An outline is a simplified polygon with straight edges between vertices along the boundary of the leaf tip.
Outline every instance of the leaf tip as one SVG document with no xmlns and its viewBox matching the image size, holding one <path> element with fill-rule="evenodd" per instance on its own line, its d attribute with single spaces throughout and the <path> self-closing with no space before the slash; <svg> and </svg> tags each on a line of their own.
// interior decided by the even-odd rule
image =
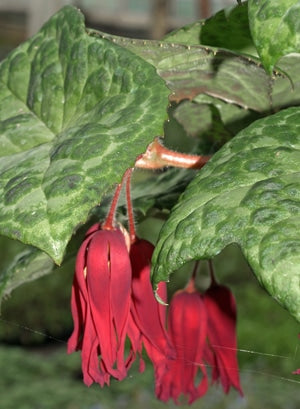
<svg viewBox="0 0 300 409">
<path fill-rule="evenodd" d="M 168 306 L 168 303 L 164 302 L 158 294 L 158 286 L 156 286 L 156 288 L 154 292 L 155 297 L 158 303 L 164 306 Z"/>
</svg>

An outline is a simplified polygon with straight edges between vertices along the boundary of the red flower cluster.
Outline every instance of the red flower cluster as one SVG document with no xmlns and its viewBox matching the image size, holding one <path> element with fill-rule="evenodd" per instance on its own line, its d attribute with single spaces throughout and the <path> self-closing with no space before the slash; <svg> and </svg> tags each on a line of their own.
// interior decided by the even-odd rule
<svg viewBox="0 0 300 409">
<path fill-rule="evenodd" d="M 123 379 L 137 354 L 141 355 L 143 344 L 153 364 L 158 377 L 164 367 L 165 356 L 171 358 L 173 353 L 165 328 L 165 307 L 157 303 L 154 297 L 150 281 L 150 262 L 153 250 L 153 246 L 146 241 L 137 239 L 128 249 L 124 234 L 120 229 L 112 230 L 102 230 L 100 225 L 96 224 L 88 231 L 77 255 L 75 274 L 72 289 L 71 306 L 74 325 L 74 330 L 68 341 L 68 353 L 80 350 L 82 355 L 82 368 L 84 383 L 89 386 L 95 381 L 102 386 L 109 383 L 111 375 L 119 380 Z M 125 342 L 127 335 L 131 342 L 129 354 L 125 358 Z M 166 284 L 161 282 L 159 291 L 163 300 L 166 296 Z M 145 367 L 141 358 L 140 369 Z"/>
<path fill-rule="evenodd" d="M 242 396 L 242 390 L 240 385 L 237 359 L 236 354 L 236 336 L 235 332 L 236 316 L 236 308 L 234 299 L 228 288 L 213 283 L 203 296 L 195 288 L 192 279 L 187 288 L 179 291 L 174 296 L 170 305 L 168 324 L 168 330 L 172 341 L 177 353 L 176 360 L 168 360 L 168 369 L 165 373 L 161 383 L 161 387 L 158 392 L 158 398 L 167 402 L 171 397 L 176 404 L 181 394 L 186 395 L 190 404 L 207 392 L 208 384 L 207 366 L 211 368 L 213 383 L 220 380 L 225 393 L 228 393 L 231 386 L 235 387 Z M 196 378 L 199 370 L 202 375 L 200 381 L 196 385 Z"/>
<path fill-rule="evenodd" d="M 68 342 L 68 353 L 81 349 L 83 380 L 88 386 L 96 382 L 103 386 L 110 383 L 111 376 L 121 381 L 126 376 L 129 368 L 136 358 L 140 358 L 140 371 L 144 370 L 144 362 L 141 356 L 143 346 L 154 366 L 155 374 L 156 396 L 163 401 L 167 401 L 171 398 L 177 403 L 180 396 L 185 394 L 190 404 L 205 394 L 209 386 L 207 366 L 211 368 L 212 382 L 221 381 L 225 394 L 233 385 L 242 395 L 236 356 L 236 337 L 235 333 L 236 315 L 235 300 L 228 289 L 213 282 L 210 288 L 202 295 L 195 289 L 192 278 L 187 288 L 176 293 L 171 301 L 168 319 L 168 332 L 165 327 L 166 315 L 166 307 L 158 303 L 155 299 L 150 281 L 150 262 L 154 247 L 145 240 L 135 239 L 130 241 L 126 232 L 118 228 L 105 230 L 97 223 L 88 231 L 77 255 L 75 274 L 72 289 L 71 305 L 74 324 L 74 330 Z M 166 300 L 166 283 L 160 283 L 158 293 L 161 300 Z M 129 352 L 125 351 L 125 342 L 128 337 L 130 341 Z M 199 372 L 201 376 L 199 382 L 195 381 Z"/>
</svg>

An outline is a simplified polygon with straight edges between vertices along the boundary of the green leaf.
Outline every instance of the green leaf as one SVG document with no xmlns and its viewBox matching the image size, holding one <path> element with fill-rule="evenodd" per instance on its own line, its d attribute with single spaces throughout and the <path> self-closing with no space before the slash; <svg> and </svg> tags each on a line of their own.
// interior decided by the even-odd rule
<svg viewBox="0 0 300 409">
<path fill-rule="evenodd" d="M 164 39 L 165 41 L 190 45 L 199 45 L 199 44 L 226 49 L 252 55 L 257 55 L 250 32 L 248 18 L 248 3 L 244 1 L 244 3 L 223 9 L 211 17 L 183 27 L 168 34 Z"/>
<path fill-rule="evenodd" d="M 259 281 L 276 300 L 287 309 L 300 322 L 300 239 L 299 234 L 300 212 L 300 113 L 298 108 L 289 108 L 274 115 L 258 120 L 242 131 L 215 154 L 205 167 L 201 170 L 190 184 L 173 210 L 170 217 L 162 229 L 154 255 L 153 282 L 155 287 L 159 281 L 168 279 L 169 274 L 190 260 L 212 258 L 230 243 L 238 243 Z"/>
<path fill-rule="evenodd" d="M 132 195 L 134 203 L 134 209 L 137 210 L 143 211 L 143 205 L 148 211 L 152 206 L 160 209 L 169 209 L 177 202 L 178 198 L 192 178 L 194 174 L 194 170 L 186 169 L 171 168 L 159 173 L 152 173 L 140 170 L 136 171 L 133 178 Z M 152 204 L 147 209 L 147 202 Z"/>
<path fill-rule="evenodd" d="M 290 0 L 248 0 L 249 22 L 253 39 L 259 55 L 267 71 L 271 73 L 275 64 L 280 57 L 287 54 L 300 51 L 300 1 Z"/>
<path fill-rule="evenodd" d="M 12 290 L 26 282 L 32 281 L 44 275 L 49 274 L 53 270 L 54 264 L 52 260 L 48 255 L 37 249 L 29 246 L 27 249 L 17 255 L 8 267 L 0 272 L 0 299 L 10 294 Z"/>
<path fill-rule="evenodd" d="M 231 139 L 233 135 L 226 128 L 223 123 L 218 109 L 212 104 L 200 104 L 189 101 L 183 101 L 175 111 L 174 116 L 177 120 L 184 128 L 188 135 L 199 138 L 202 143 L 203 148 L 209 154 L 213 153 L 223 145 L 226 141 Z"/>
<path fill-rule="evenodd" d="M 98 204 L 106 193 L 111 191 L 115 183 L 119 183 L 126 168 L 133 166 L 136 157 L 145 151 L 149 143 L 158 135 L 162 134 L 168 99 L 169 90 L 150 64 L 127 50 L 107 40 L 89 36 L 86 31 L 82 15 L 76 8 L 66 7 L 50 19 L 38 34 L 14 50 L 0 66 L 0 170 L 0 233 L 35 246 L 49 254 L 56 263 L 61 263 L 66 245 L 77 226 L 86 220 L 91 209 Z"/>
<path fill-rule="evenodd" d="M 273 85 L 272 94 L 272 106 L 274 110 L 279 108 L 300 105 L 300 72 L 299 68 L 300 64 L 300 53 L 295 53 L 282 57 L 278 62 L 277 67 L 285 73 L 287 74 L 277 78 Z"/>
<path fill-rule="evenodd" d="M 258 112 L 263 112 L 270 109 L 271 102 L 270 93 L 272 81 L 258 61 L 254 58 L 240 55 L 228 50 L 218 49 L 206 46 L 186 45 L 174 43 L 132 39 L 110 35 L 93 30 L 88 30 L 89 34 L 97 38 L 106 38 L 133 52 L 155 66 L 159 75 L 165 80 L 167 85 L 172 92 L 170 99 L 177 102 L 186 99 L 192 99 L 201 94 L 209 95 L 230 103 L 236 104 L 246 109 L 250 108 Z"/>
<path fill-rule="evenodd" d="M 200 104 L 205 104 L 209 105 L 214 106 L 218 113 L 222 122 L 232 135 L 234 135 L 241 130 L 247 126 L 252 122 L 260 117 L 260 114 L 252 110 L 242 108 L 236 105 L 227 103 L 216 98 L 204 95 L 200 95 L 195 98 L 193 102 Z"/>
<path fill-rule="evenodd" d="M 228 104 L 221 100 L 203 94 L 198 96 L 192 101 L 184 101 L 175 109 L 174 116 L 177 120 L 184 128 L 188 135 L 199 138 L 202 142 L 202 146 L 207 146 L 205 153 L 213 153 L 222 146 L 225 142 L 229 140 L 239 131 L 244 128 L 260 116 L 259 114 L 253 111 L 244 109 L 232 104 Z"/>
<path fill-rule="evenodd" d="M 58 270 L 52 259 L 45 253 L 35 247 L 29 246 L 15 240 L 7 239 L 9 238 L 0 235 L 0 245 L 2 249 L 3 256 L 0 262 L 0 302 L 15 289 L 23 284 L 37 279 Z M 95 215 L 95 207 L 91 213 L 90 220 L 84 226 L 80 227 L 72 237 L 66 249 L 63 263 L 61 267 L 64 268 L 69 265 L 74 265 L 77 252 L 84 238 L 86 232 L 91 225 L 99 221 L 99 214 Z M 103 208 L 108 212 L 109 203 Z M 101 218 L 105 217 L 105 212 L 102 211 Z"/>
</svg>

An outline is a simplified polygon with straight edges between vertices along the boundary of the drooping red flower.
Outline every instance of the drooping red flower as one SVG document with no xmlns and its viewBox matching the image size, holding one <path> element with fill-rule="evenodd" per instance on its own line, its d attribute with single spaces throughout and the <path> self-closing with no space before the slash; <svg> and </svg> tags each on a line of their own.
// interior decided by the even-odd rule
<svg viewBox="0 0 300 409">
<path fill-rule="evenodd" d="M 204 353 L 204 359 L 212 368 L 212 379 L 213 383 L 220 380 L 224 391 L 227 395 L 232 385 L 235 388 L 243 395 L 240 383 L 237 356 L 236 323 L 236 305 L 235 300 L 230 290 L 226 287 L 213 282 L 209 289 L 204 294 L 203 299 L 208 318 L 207 329 L 207 337 L 208 341 Z"/>
<path fill-rule="evenodd" d="M 82 350 L 82 368 L 85 384 L 90 385 L 94 382 L 98 382 L 102 386 L 109 383 L 110 375 L 120 380 L 124 378 L 127 372 L 124 357 L 124 346 L 130 306 L 131 288 L 131 267 L 127 248 L 123 234 L 119 229 L 113 230 L 101 230 L 99 225 L 94 225 L 87 233 L 78 253 L 72 290 L 71 305 L 74 327 L 73 333 L 68 341 L 68 352 L 70 353 L 76 350 Z"/>
<path fill-rule="evenodd" d="M 154 296 L 153 290 L 150 279 L 150 264 L 154 246 L 146 240 L 138 239 L 131 245 L 130 252 L 130 256 L 132 268 L 132 293 L 130 313 L 128 328 L 128 334 L 131 341 L 131 352 L 129 357 L 129 361 L 133 360 L 138 352 L 140 359 L 140 370 L 142 371 L 144 367 L 144 363 L 141 356 L 142 346 L 144 346 L 147 353 L 154 366 L 156 382 L 159 382 L 160 375 L 165 368 L 165 358 L 174 356 L 174 352 L 170 342 L 165 328 L 166 320 L 166 306 L 158 303 Z M 163 282 L 159 284 L 158 293 L 161 299 L 166 302 L 167 294 L 166 283 Z"/>
<path fill-rule="evenodd" d="M 124 232 L 119 229 L 111 230 L 102 230 L 100 225 L 96 224 L 88 231 L 77 255 L 75 273 L 72 289 L 71 306 L 74 325 L 74 330 L 68 341 L 68 353 L 81 350 L 84 383 L 89 386 L 95 381 L 102 386 L 109 383 L 111 375 L 119 380 L 124 378 L 137 353 L 141 354 L 143 344 L 157 372 L 162 364 L 162 356 L 171 350 L 164 327 L 163 306 L 159 306 L 155 299 L 150 282 L 150 261 L 154 247 L 142 239 L 131 245 L 130 254 L 126 242 Z M 131 342 L 129 356 L 125 356 L 125 342 L 127 335 Z M 144 363 L 141 359 L 141 370 Z"/>
<path fill-rule="evenodd" d="M 167 360 L 165 370 L 159 386 L 156 390 L 157 397 L 161 400 L 165 402 L 172 398 L 176 404 L 181 394 L 185 394 L 190 404 L 205 394 L 208 387 L 207 375 L 203 360 L 203 351 L 205 346 L 207 329 L 207 316 L 204 304 L 199 293 L 190 286 L 185 290 L 178 291 L 171 300 L 168 318 L 168 330 L 176 352 L 176 359 Z M 203 373 L 200 381 L 196 382 L 196 378 L 199 371 Z"/>
<path fill-rule="evenodd" d="M 236 351 L 236 310 L 235 301 L 229 289 L 216 283 L 214 279 L 211 286 L 203 295 L 194 287 L 194 274 L 185 290 L 178 291 L 173 297 L 170 304 L 168 324 L 168 331 L 176 352 L 176 360 L 167 360 L 165 369 L 160 386 L 157 390 L 157 397 L 165 402 L 172 398 L 176 404 L 181 394 L 187 397 L 190 404 L 205 394 L 208 388 L 208 382 L 207 365 L 211 370 L 213 383 L 220 380 L 225 393 L 229 392 L 230 386 L 234 387 L 242 394 L 240 383 Z M 198 375 L 201 371 L 200 381 Z"/>
</svg>

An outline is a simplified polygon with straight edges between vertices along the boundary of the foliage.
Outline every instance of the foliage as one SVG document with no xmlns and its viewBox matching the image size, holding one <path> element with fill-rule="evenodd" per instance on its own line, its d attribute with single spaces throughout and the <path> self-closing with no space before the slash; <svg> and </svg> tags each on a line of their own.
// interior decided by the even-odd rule
<svg viewBox="0 0 300 409">
<path fill-rule="evenodd" d="M 6 235 L 37 247 L 49 254 L 55 262 L 60 263 L 66 246 L 76 226 L 87 218 L 89 212 L 115 183 L 120 180 L 126 168 L 133 165 L 135 157 L 146 148 L 156 134 L 161 133 L 167 102 L 167 88 L 150 65 L 105 40 L 98 40 L 86 35 L 82 15 L 74 8 L 67 8 L 52 18 L 37 35 L 23 44 L 10 54 L 0 67 L 1 83 L 2 156 L 1 165 L 1 230 Z"/>
<path fill-rule="evenodd" d="M 169 273 L 180 267 L 184 262 L 198 258 L 199 254 L 205 258 L 211 258 L 232 242 L 239 244 L 258 278 L 268 291 L 300 321 L 299 272 L 299 254 L 300 244 L 296 226 L 300 207 L 297 180 L 299 176 L 299 112 L 297 108 L 290 108 L 255 122 L 224 146 L 195 178 L 186 190 L 162 231 L 160 241 L 156 250 L 158 254 L 155 283 L 166 279 Z M 163 243 L 163 250 L 160 254 L 160 244 Z M 278 125 L 274 130 L 274 119 Z M 199 238 L 199 231 L 203 232 Z"/>
<path fill-rule="evenodd" d="M 138 222 L 150 216 L 164 220 L 153 260 L 153 284 L 168 279 L 169 274 L 190 260 L 213 258 L 231 243 L 238 243 L 259 281 L 273 297 L 299 321 L 300 308 L 299 175 L 300 170 L 299 141 L 300 76 L 299 71 L 299 3 L 291 0 L 271 1 L 250 0 L 233 8 L 222 11 L 205 21 L 198 22 L 171 33 L 162 41 L 137 40 L 109 35 L 85 27 L 82 13 L 68 5 L 50 19 L 38 33 L 14 50 L 0 65 L 0 231 L 3 236 L 25 243 L 16 252 L 14 259 L 0 273 L 0 290 L 3 297 L 19 285 L 54 270 L 54 265 L 73 259 L 82 235 L 82 231 L 96 219 L 103 218 L 115 185 L 119 183 L 125 170 L 134 165 L 136 159 L 157 136 L 165 135 L 165 145 L 182 151 L 213 156 L 207 165 L 199 171 L 168 169 L 157 173 L 136 170 L 133 185 L 134 205 Z"/>
<path fill-rule="evenodd" d="M 271 72 L 278 59 L 284 55 L 299 51 L 300 41 L 299 25 L 300 9 L 300 5 L 298 1 L 290 0 L 278 0 L 272 1 L 264 0 L 249 0 L 249 21 L 250 27 L 256 48 L 266 69 Z"/>
</svg>

